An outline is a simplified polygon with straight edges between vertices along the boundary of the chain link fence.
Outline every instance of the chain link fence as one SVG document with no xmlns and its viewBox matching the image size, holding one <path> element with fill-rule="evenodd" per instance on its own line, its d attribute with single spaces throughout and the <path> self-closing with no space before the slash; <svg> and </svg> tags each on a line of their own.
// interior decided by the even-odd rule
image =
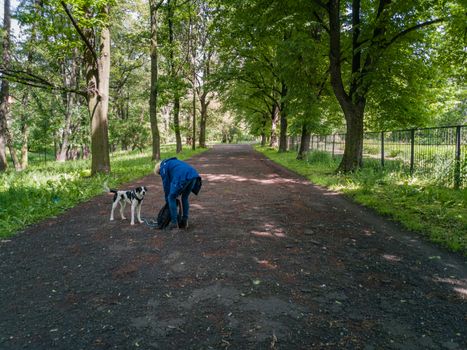
<svg viewBox="0 0 467 350">
<path fill-rule="evenodd" d="M 415 175 L 425 176 L 445 186 L 457 188 L 467 187 L 467 124 L 457 126 L 414 129 L 364 133 L 363 150 L 364 163 L 374 163 L 385 169 L 397 170 Z M 310 150 L 315 151 L 322 151 L 331 153 L 334 158 L 342 156 L 345 146 L 345 134 L 334 134 L 330 135 L 311 135 Z M 300 138 L 293 136 L 289 138 L 289 149 L 298 150 Z"/>
</svg>

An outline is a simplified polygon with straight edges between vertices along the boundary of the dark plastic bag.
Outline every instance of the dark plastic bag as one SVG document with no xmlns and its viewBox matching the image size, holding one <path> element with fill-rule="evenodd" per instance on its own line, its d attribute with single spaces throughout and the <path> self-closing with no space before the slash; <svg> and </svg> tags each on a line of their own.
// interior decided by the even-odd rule
<svg viewBox="0 0 467 350">
<path fill-rule="evenodd" d="M 144 218 L 143 219 L 147 226 L 154 228 L 163 230 L 164 229 L 169 225 L 171 220 L 170 216 L 170 212 L 168 203 L 165 203 L 163 207 L 160 210 L 157 216 L 155 221 L 153 220 L 150 221 Z M 181 221 L 182 215 L 182 207 L 181 202 L 178 198 L 176 200 L 178 212 L 177 218 L 179 226 Z"/>
</svg>

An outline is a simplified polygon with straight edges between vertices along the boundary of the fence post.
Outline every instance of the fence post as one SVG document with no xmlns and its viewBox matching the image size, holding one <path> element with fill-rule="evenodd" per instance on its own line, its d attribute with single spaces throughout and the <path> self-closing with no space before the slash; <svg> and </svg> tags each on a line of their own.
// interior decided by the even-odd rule
<svg viewBox="0 0 467 350">
<path fill-rule="evenodd" d="M 384 141 L 384 131 L 382 131 L 381 134 L 381 165 L 383 169 L 385 165 L 385 158 Z"/>
<path fill-rule="evenodd" d="M 414 155 L 415 133 L 415 129 L 411 129 L 411 146 L 410 163 L 410 174 L 413 175 L 414 169 Z"/>
<path fill-rule="evenodd" d="M 332 149 L 332 158 L 334 158 L 335 154 L 335 134 L 333 134 Z"/>
<path fill-rule="evenodd" d="M 461 127 L 459 124 L 456 128 L 456 144 L 455 159 L 454 188 L 458 190 L 461 186 L 461 176 L 460 172 L 461 155 Z"/>
<path fill-rule="evenodd" d="M 312 133 L 311 138 L 311 144 L 310 142 L 311 145 L 310 150 L 313 150 L 313 144 L 314 136 Z"/>
</svg>

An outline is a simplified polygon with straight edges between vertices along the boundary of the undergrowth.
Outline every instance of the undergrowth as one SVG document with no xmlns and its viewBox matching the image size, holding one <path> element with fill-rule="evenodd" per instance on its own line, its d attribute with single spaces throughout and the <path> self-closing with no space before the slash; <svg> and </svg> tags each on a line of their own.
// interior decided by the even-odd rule
<svg viewBox="0 0 467 350">
<path fill-rule="evenodd" d="M 103 193 L 103 185 L 107 180 L 109 187 L 118 187 L 122 184 L 140 178 L 153 172 L 154 164 L 151 160 L 150 152 L 118 152 L 111 155 L 111 175 L 97 175 L 90 178 L 90 160 L 69 161 L 62 163 L 49 161 L 45 164 L 42 162 L 32 163 L 29 168 L 21 172 L 10 170 L 0 175 L 0 237 L 7 237 L 24 228 L 43 219 L 55 216 L 74 206 L 95 196 Z M 186 150 L 176 155 L 172 147 L 166 147 L 162 150 L 161 158 L 176 156 L 180 159 L 186 159 L 204 150 Z"/>
<path fill-rule="evenodd" d="M 395 170 L 383 170 L 378 166 L 371 164 L 352 174 L 337 174 L 336 170 L 339 164 L 337 159 L 333 159 L 327 152 L 310 152 L 306 160 L 296 160 L 296 152 L 279 153 L 273 149 L 261 147 L 257 147 L 258 150 L 274 161 L 306 177 L 314 183 L 345 194 L 351 197 L 357 202 L 374 209 L 380 213 L 388 216 L 411 230 L 425 235 L 431 240 L 454 251 L 467 255 L 467 189 L 456 190 L 440 186 L 421 177 L 407 175 Z"/>
</svg>

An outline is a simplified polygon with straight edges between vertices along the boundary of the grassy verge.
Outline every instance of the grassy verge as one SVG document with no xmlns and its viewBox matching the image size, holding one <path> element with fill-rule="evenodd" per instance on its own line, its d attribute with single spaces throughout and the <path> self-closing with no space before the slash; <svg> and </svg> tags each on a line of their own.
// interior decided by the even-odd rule
<svg viewBox="0 0 467 350">
<path fill-rule="evenodd" d="M 372 167 L 365 168 L 353 174 L 345 175 L 335 173 L 338 163 L 330 157 L 327 153 L 317 152 L 309 154 L 307 160 L 300 161 L 296 159 L 296 152 L 279 153 L 275 150 L 268 148 L 257 147 L 258 150 L 274 161 L 306 177 L 314 183 L 343 193 L 353 198 L 357 202 L 374 209 L 380 213 L 400 222 L 410 230 L 426 235 L 431 240 L 454 251 L 467 255 L 467 189 L 457 190 L 440 187 L 420 178 L 407 176 L 398 172 L 385 171 Z"/>
<path fill-rule="evenodd" d="M 121 184 L 140 178 L 149 174 L 153 171 L 154 163 L 150 158 L 150 151 L 142 153 L 136 152 L 121 152 L 111 155 L 111 167 L 112 171 L 110 175 L 101 175 L 90 177 L 90 160 L 72 161 L 62 163 L 52 162 L 32 164 L 28 169 L 22 172 L 9 171 L 0 175 L 0 237 L 8 237 L 27 226 L 49 217 L 57 215 L 81 202 L 103 193 L 103 183 L 107 180 L 110 187 L 117 187 Z M 176 156 L 180 159 L 186 159 L 204 150 L 186 150 Z M 175 152 L 172 147 L 162 148 L 162 158 L 175 157 Z"/>
</svg>

